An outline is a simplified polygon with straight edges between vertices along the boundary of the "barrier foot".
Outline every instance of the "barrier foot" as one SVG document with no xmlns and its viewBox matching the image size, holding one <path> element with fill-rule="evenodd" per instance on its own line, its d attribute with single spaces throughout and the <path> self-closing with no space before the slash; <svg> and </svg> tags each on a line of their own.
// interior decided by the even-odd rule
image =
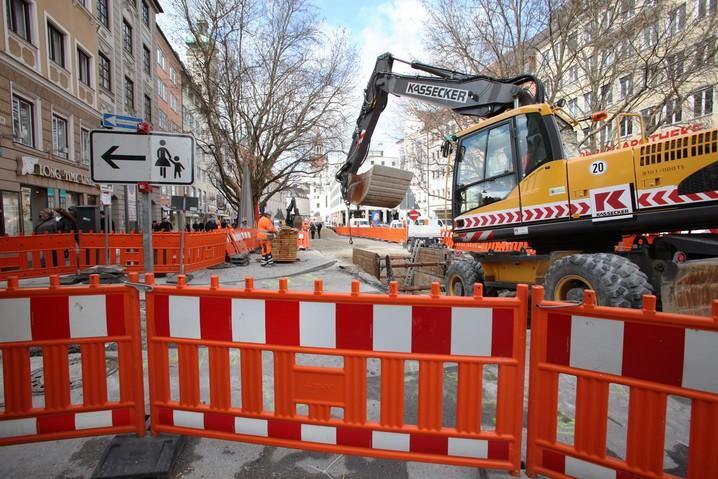
<svg viewBox="0 0 718 479">
<path fill-rule="evenodd" d="M 169 284 L 177 284 L 178 273 L 171 273 L 166 275 L 166 283 Z M 193 274 L 191 273 L 185 273 L 186 281 L 188 284 L 193 278 Z"/>
<path fill-rule="evenodd" d="M 186 436 L 161 434 L 157 436 L 147 435 L 141 438 L 134 435 L 121 435 L 115 436 L 104 452 L 102 458 L 92 474 L 92 479 L 127 478 L 169 478 L 175 463 L 186 443 Z"/>
</svg>

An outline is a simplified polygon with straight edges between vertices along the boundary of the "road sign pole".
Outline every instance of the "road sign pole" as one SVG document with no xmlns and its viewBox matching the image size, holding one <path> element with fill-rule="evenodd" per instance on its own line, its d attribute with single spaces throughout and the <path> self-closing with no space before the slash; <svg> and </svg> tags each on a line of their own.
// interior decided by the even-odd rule
<svg viewBox="0 0 718 479">
<path fill-rule="evenodd" d="M 153 256 L 152 233 L 152 207 L 150 193 L 146 190 L 139 193 L 138 191 L 142 204 L 142 221 L 143 241 L 144 259 L 145 273 L 153 272 Z"/>
<path fill-rule="evenodd" d="M 111 217 L 111 205 L 107 203 L 104 207 L 105 219 L 104 229 L 105 251 L 105 262 L 106 266 L 110 266 L 110 261 L 109 238 L 110 230 L 112 222 Z"/>
<path fill-rule="evenodd" d="M 182 209 L 177 213 L 179 213 L 179 218 L 178 225 L 180 232 L 180 265 L 179 274 L 185 275 L 184 267 L 185 259 L 184 251 L 185 241 L 185 213 Z"/>
</svg>

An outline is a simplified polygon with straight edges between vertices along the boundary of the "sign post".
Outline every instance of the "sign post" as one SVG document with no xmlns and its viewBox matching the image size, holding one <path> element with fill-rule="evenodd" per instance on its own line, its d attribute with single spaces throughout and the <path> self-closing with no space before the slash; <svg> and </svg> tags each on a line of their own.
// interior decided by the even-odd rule
<svg viewBox="0 0 718 479">
<path fill-rule="evenodd" d="M 186 220 L 185 211 L 190 210 L 196 211 L 198 204 L 198 198 L 182 196 L 171 196 L 171 207 L 178 212 L 178 226 L 180 234 L 180 267 L 179 274 L 184 274 L 188 283 L 192 278 L 192 274 L 185 274 L 185 268 L 184 264 L 185 260 L 184 250 L 185 240 Z M 167 282 L 172 283 L 176 282 L 168 278 Z"/>
<path fill-rule="evenodd" d="M 109 235 L 112 222 L 111 219 L 111 200 L 113 189 L 113 185 L 101 185 L 101 203 L 104 209 L 105 220 L 103 230 L 104 230 L 105 250 L 105 262 L 106 266 L 110 267 Z"/>
<path fill-rule="evenodd" d="M 91 157 L 90 167 L 92 180 L 97 183 L 137 184 L 141 208 L 145 272 L 153 272 L 152 219 L 151 184 L 192 185 L 194 180 L 194 138 L 190 135 L 166 133 L 139 134 L 135 132 L 126 132 L 100 129 L 91 131 L 90 135 Z"/>
</svg>

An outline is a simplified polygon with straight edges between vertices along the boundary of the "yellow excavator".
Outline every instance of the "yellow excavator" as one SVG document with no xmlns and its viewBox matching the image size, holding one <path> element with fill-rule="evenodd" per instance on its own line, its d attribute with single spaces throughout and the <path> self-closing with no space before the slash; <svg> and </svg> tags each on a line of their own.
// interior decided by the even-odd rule
<svg viewBox="0 0 718 479">
<path fill-rule="evenodd" d="M 641 139 L 636 146 L 581 157 L 575 129 L 577 122 L 559 106 L 545 104 L 543 84 L 531 74 L 505 79 L 465 74 L 416 62 L 409 63 L 413 68 L 431 74 L 416 76 L 392 73 L 394 58 L 390 53 L 379 56 L 368 86 L 347 160 L 337 175 L 346 203 L 396 208 L 412 180 L 412 173 L 383 166 L 358 174 L 379 116 L 387 104 L 388 93 L 431 102 L 461 114 L 479 117 L 484 120 L 445 140 L 441 152 L 453 162 L 452 196 L 453 236 L 454 243 L 510 241 L 527 242 L 530 248 L 506 253 L 457 251 L 444 279 L 447 295 L 469 295 L 475 282 L 482 282 L 487 292 L 513 289 L 519 283 L 544 284 L 547 299 L 580 301 L 586 288 L 594 290 L 600 305 L 640 307 L 643 294 L 657 294 L 664 310 L 709 315 L 711 301 L 718 298 L 718 235 L 710 231 L 718 226 L 718 132 L 715 128 L 648 143 L 640 114 L 617 114 L 616 123 L 623 119 L 640 123 Z M 615 247 L 628 237 L 632 238 L 628 248 Z"/>
</svg>

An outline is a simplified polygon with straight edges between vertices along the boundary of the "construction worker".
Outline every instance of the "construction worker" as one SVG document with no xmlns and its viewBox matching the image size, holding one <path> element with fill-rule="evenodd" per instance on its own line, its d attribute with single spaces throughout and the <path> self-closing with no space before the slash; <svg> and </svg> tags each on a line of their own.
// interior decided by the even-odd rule
<svg viewBox="0 0 718 479">
<path fill-rule="evenodd" d="M 265 212 L 262 215 L 257 224 L 257 234 L 262 251 L 262 259 L 261 266 L 266 267 L 274 264 L 271 252 L 271 241 L 276 233 L 276 229 L 270 217 L 270 213 Z"/>
</svg>

